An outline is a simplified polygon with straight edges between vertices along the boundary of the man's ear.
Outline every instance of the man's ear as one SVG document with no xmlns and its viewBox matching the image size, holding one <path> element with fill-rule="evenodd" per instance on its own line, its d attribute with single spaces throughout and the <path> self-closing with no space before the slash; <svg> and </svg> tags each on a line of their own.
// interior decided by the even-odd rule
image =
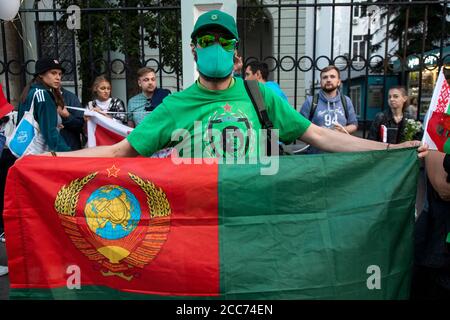
<svg viewBox="0 0 450 320">
<path fill-rule="evenodd" d="M 191 43 L 191 51 L 194 58 L 194 61 L 197 62 L 197 54 L 195 50 L 195 46 Z"/>
<path fill-rule="evenodd" d="M 260 69 L 259 71 L 258 69 L 255 74 L 257 78 L 258 81 L 263 79 L 261 73 Z"/>
</svg>

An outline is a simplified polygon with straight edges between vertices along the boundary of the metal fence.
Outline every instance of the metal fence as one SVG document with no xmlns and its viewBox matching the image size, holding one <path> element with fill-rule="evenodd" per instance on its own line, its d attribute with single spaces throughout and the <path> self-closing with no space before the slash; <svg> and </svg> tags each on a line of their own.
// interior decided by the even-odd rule
<svg viewBox="0 0 450 320">
<path fill-rule="evenodd" d="M 70 26 L 72 16 L 66 7 L 57 7 L 57 1 L 52 1 L 52 6 L 43 7 L 36 1 L 33 8 L 21 9 L 18 14 L 23 18 L 15 20 L 14 25 L 2 22 L 1 29 L 2 43 L 0 61 L 0 76 L 5 84 L 7 97 L 14 99 L 10 89 L 14 86 L 23 86 L 33 75 L 36 57 L 48 56 L 58 58 L 66 71 L 63 77 L 63 84 L 73 88 L 78 95 L 82 95 L 83 101 L 90 100 L 89 87 L 97 75 L 105 75 L 114 82 L 121 82 L 126 89 L 123 98 L 128 98 L 137 91 L 136 72 L 139 67 L 145 66 L 152 67 L 159 76 L 159 86 L 163 87 L 168 85 L 176 91 L 181 90 L 181 33 L 180 6 L 161 5 L 132 7 L 112 6 L 102 8 L 80 7 L 79 15 L 80 21 Z M 8 24 L 10 33 L 21 38 L 19 47 L 12 51 L 11 45 L 6 39 Z M 29 39 L 33 39 L 35 43 L 30 43 Z M 17 78 L 13 82 L 12 77 Z"/>
<path fill-rule="evenodd" d="M 386 1 L 358 2 L 354 1 L 321 3 L 317 1 L 238 0 L 237 22 L 241 40 L 239 50 L 245 62 L 260 60 L 268 63 L 272 79 L 278 82 L 289 98 L 290 103 L 298 110 L 308 94 L 314 94 L 319 87 L 319 72 L 325 65 L 334 64 L 341 70 L 342 90 L 352 98 L 364 129 L 375 113 L 387 108 L 387 90 L 391 85 L 398 84 L 406 86 L 410 95 L 419 98 L 417 118 L 422 117 L 427 106 L 438 69 L 444 65 L 450 66 L 450 44 L 448 30 L 450 13 L 448 0 L 430 1 Z M 168 87 L 175 91 L 182 90 L 181 43 L 181 1 L 147 1 L 157 5 L 145 5 L 146 1 L 141 1 L 138 7 L 111 5 L 106 8 L 89 8 L 89 1 L 81 1 L 85 5 L 80 12 L 80 29 L 70 29 L 67 8 L 48 0 L 51 5 L 43 8 L 36 0 L 34 7 L 20 10 L 21 20 L 1 24 L 0 79 L 5 85 L 7 97 L 13 101 L 33 73 L 35 58 L 45 55 L 59 57 L 67 71 L 64 77 L 64 84 L 71 87 L 86 101 L 90 99 L 89 87 L 96 75 L 105 74 L 112 78 L 124 100 L 136 93 L 136 69 L 142 66 L 154 67 L 158 76 L 159 86 Z"/>
</svg>

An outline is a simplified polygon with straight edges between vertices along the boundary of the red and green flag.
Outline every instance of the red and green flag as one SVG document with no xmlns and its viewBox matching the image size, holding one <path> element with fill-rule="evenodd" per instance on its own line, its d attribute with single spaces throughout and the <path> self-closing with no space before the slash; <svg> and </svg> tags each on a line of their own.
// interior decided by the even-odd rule
<svg viewBox="0 0 450 320">
<path fill-rule="evenodd" d="M 412 261 L 412 239 L 418 162 L 415 149 L 369 152 L 280 157 L 278 174 L 261 176 L 261 164 L 224 165 L 198 164 L 175 165 L 170 159 L 122 158 L 46 158 L 31 156 L 18 160 L 8 175 L 4 214 L 11 287 L 10 296 L 16 299 L 251 299 L 408 299 Z"/>
<path fill-rule="evenodd" d="M 443 73 L 444 67 L 442 67 L 437 80 L 428 112 L 426 118 L 425 131 L 423 141 L 429 145 L 430 149 L 436 150 L 450 154 L 450 87 Z"/>
</svg>

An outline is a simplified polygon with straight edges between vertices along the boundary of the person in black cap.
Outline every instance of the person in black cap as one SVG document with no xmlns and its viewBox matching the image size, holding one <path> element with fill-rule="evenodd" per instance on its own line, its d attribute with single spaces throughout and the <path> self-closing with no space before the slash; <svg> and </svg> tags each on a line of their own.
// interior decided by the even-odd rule
<svg viewBox="0 0 450 320">
<path fill-rule="evenodd" d="M 62 73 L 65 71 L 61 64 L 56 60 L 48 58 L 42 58 L 37 61 L 35 67 L 34 79 L 25 87 L 21 95 L 18 110 L 17 124 L 22 119 L 25 112 L 30 110 L 33 100 L 34 102 L 34 110 L 33 114 L 35 119 L 38 123 L 42 134 L 49 149 L 55 151 L 71 151 L 59 131 L 62 120 L 59 112 L 67 111 L 64 107 L 64 101 L 61 94 L 60 87 Z M 9 149 L 5 149 L 0 160 L 0 211 L 3 212 L 3 196 L 7 173 L 16 160 L 15 157 Z"/>
<path fill-rule="evenodd" d="M 259 148 L 259 142 L 265 139 L 266 132 L 260 130 L 263 126 L 247 91 L 243 79 L 233 76 L 234 64 L 238 61 L 237 52 L 239 37 L 235 19 L 227 13 L 217 10 L 212 10 L 201 15 L 196 22 L 191 37 L 191 49 L 200 77 L 194 84 L 180 92 L 167 96 L 158 107 L 139 124 L 127 137 L 117 144 L 63 153 L 52 153 L 53 156 L 129 157 L 140 155 L 149 157 L 162 148 L 174 147 L 174 155 L 185 158 L 234 159 L 244 159 L 256 158 L 266 155 L 264 148 Z M 278 133 L 279 140 L 288 144 L 300 138 L 307 143 L 329 152 L 341 152 L 379 150 L 393 148 L 416 147 L 420 157 L 425 157 L 428 146 L 421 146 L 419 140 L 396 145 L 366 140 L 318 127 L 302 116 L 286 101 L 264 85 L 253 82 L 261 94 L 265 105 L 264 120 L 269 120 Z"/>
<path fill-rule="evenodd" d="M 46 57 L 40 59 L 36 62 L 34 78 L 28 86 L 26 86 L 21 95 L 18 110 L 18 124 L 25 112 L 30 110 L 33 101 L 34 104 L 34 119 L 38 122 L 40 130 L 50 151 L 70 151 L 71 149 L 67 144 L 59 131 L 62 127 L 62 119 L 60 114 L 66 113 L 67 111 L 60 89 L 62 75 L 65 71 L 58 60 Z"/>
</svg>

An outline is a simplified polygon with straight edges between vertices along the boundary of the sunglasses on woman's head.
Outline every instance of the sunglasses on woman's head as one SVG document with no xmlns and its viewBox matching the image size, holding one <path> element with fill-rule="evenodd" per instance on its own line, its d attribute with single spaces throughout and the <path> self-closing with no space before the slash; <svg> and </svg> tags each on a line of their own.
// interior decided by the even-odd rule
<svg viewBox="0 0 450 320">
<path fill-rule="evenodd" d="M 226 39 L 223 35 L 213 34 L 204 34 L 206 35 L 198 36 L 196 40 L 198 45 L 202 48 L 206 48 L 218 42 L 225 50 L 230 51 L 234 50 L 236 48 L 237 40 L 235 39 Z"/>
</svg>

